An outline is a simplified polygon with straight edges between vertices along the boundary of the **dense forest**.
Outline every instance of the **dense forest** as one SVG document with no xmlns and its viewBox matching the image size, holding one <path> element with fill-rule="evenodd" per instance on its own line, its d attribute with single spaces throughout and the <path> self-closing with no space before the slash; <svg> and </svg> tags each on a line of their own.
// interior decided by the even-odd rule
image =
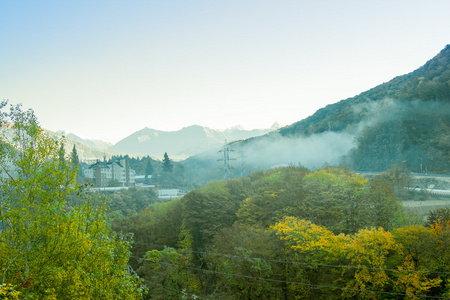
<svg viewBox="0 0 450 300">
<path fill-rule="evenodd" d="M 208 299 L 417 299 L 414 295 L 436 297 L 448 297 L 449 262 L 450 254 L 448 248 L 450 224 L 436 212 L 426 222 L 403 208 L 397 200 L 396 192 L 402 192 L 400 188 L 408 179 L 407 174 L 396 169 L 368 180 L 344 166 L 324 168 L 313 172 L 301 167 L 289 167 L 257 172 L 245 177 L 215 182 L 189 193 L 181 199 L 146 208 L 133 217 L 114 224 L 113 229 L 118 232 L 133 232 L 134 241 L 130 263 L 150 290 L 145 299 L 195 299 L 194 295 Z"/>
</svg>

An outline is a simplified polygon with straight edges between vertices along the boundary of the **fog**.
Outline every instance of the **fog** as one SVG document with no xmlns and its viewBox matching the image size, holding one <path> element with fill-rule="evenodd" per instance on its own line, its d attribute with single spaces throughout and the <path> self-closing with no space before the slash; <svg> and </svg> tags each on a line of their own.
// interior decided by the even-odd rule
<svg viewBox="0 0 450 300">
<path fill-rule="evenodd" d="M 347 133 L 325 132 L 324 133 L 313 135 L 309 137 L 283 137 L 277 133 L 255 140 L 244 147 L 236 151 L 239 160 L 243 150 L 245 164 L 258 169 L 264 169 L 282 165 L 301 165 L 310 169 L 316 169 L 321 167 L 326 164 L 338 164 L 343 156 L 355 146 L 354 141 L 354 135 Z"/>
<path fill-rule="evenodd" d="M 416 114 L 421 114 L 439 117 L 448 115 L 450 111 L 450 104 L 445 104 L 441 102 L 414 100 L 402 100 L 386 98 L 382 100 L 374 101 L 370 100 L 351 107 L 353 113 L 360 116 L 360 121 L 348 125 L 347 129 L 341 132 L 329 131 L 305 137 L 299 136 L 282 136 L 276 132 L 252 140 L 242 146 L 236 146 L 234 155 L 237 165 L 239 160 L 250 168 L 265 169 L 276 166 L 291 165 L 301 165 L 312 170 L 319 168 L 325 165 L 335 165 L 341 163 L 346 155 L 357 146 L 356 139 L 365 128 L 384 122 L 411 118 Z"/>
<path fill-rule="evenodd" d="M 228 144 L 230 169 L 231 177 L 246 175 L 254 171 L 267 169 L 280 166 L 303 166 L 311 170 L 317 169 L 327 165 L 335 165 L 350 161 L 349 152 L 358 146 L 358 138 L 365 128 L 375 126 L 384 122 L 399 122 L 400 127 L 404 120 L 414 120 L 419 117 L 422 122 L 437 121 L 445 125 L 450 114 L 450 104 L 445 104 L 441 102 L 414 100 L 402 100 L 386 98 L 375 101 L 367 99 L 363 102 L 356 105 L 341 107 L 344 112 L 350 109 L 350 113 L 360 117 L 352 122 L 348 122 L 345 130 L 337 132 L 331 130 L 308 136 L 303 136 L 304 132 L 294 132 L 290 135 L 282 135 L 278 130 L 262 136 Z M 196 172 L 203 170 L 216 170 L 214 174 L 210 172 L 208 176 L 223 176 L 224 160 L 223 151 L 219 153 L 220 148 L 196 156 L 188 164 L 196 167 L 191 171 Z M 333 128 L 333 122 L 346 122 L 339 118 L 341 111 L 334 110 L 331 115 L 324 116 L 332 121 L 329 128 Z"/>
</svg>

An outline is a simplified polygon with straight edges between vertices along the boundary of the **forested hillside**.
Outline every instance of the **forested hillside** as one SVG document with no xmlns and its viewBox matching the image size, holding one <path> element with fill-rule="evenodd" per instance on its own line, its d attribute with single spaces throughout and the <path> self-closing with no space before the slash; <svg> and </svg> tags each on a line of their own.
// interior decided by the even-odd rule
<svg viewBox="0 0 450 300">
<path fill-rule="evenodd" d="M 403 105 L 412 106 L 417 105 L 413 100 L 425 101 L 424 106 L 415 108 L 428 109 L 428 105 L 433 106 L 434 102 L 440 105 L 449 104 L 450 98 L 450 45 L 447 45 L 439 54 L 418 69 L 408 74 L 396 77 L 390 81 L 360 94 L 354 97 L 343 100 L 335 104 L 331 104 L 319 110 L 312 116 L 281 129 L 279 131 L 283 136 L 300 134 L 305 135 L 317 134 L 328 130 L 337 131 L 345 130 L 349 125 L 352 126 L 359 123 L 365 117 L 367 117 L 374 113 L 378 113 L 376 103 L 387 99 L 398 100 L 403 100 L 407 102 L 398 104 L 400 109 Z M 354 105 L 364 104 L 355 109 Z M 392 108 L 396 109 L 395 105 Z"/>
<path fill-rule="evenodd" d="M 215 182 L 189 193 L 181 199 L 142 210 L 136 216 L 115 224 L 114 229 L 120 232 L 132 232 L 135 239 L 130 263 L 150 289 L 145 299 L 193 299 L 197 296 L 207 299 L 375 299 L 393 298 L 400 299 L 415 299 L 414 295 L 433 297 L 449 297 L 450 260 L 449 244 L 450 224 L 444 220 L 427 224 L 407 211 L 398 203 L 392 186 L 399 183 L 397 174 L 379 176 L 369 180 L 345 167 L 328 167 L 313 172 L 301 167 L 287 167 L 258 172 L 245 177 Z"/>
<path fill-rule="evenodd" d="M 279 165 L 302 165 L 314 170 L 326 164 L 345 163 L 355 170 L 368 171 L 385 171 L 395 164 L 415 172 L 450 173 L 450 44 L 436 56 L 414 72 L 395 78 L 359 95 L 322 108 L 310 117 L 266 135 L 232 143 L 229 147 L 235 152 L 231 155 L 235 161 L 230 162 L 233 168 L 231 174 L 238 176 L 257 170 L 266 169 Z M 211 166 L 218 168 L 216 161 L 218 157 L 217 153 L 207 153 L 185 160 L 186 165 L 198 171 L 214 175 Z"/>
<path fill-rule="evenodd" d="M 394 164 L 402 165 L 416 172 L 430 171 L 446 173 L 450 171 L 450 67 L 450 45 L 447 45 L 439 54 L 420 68 L 413 72 L 396 78 L 357 96 L 326 107 L 316 112 L 313 116 L 287 127 L 280 129 L 279 133 L 284 136 L 298 135 L 305 136 L 331 131 L 339 132 L 354 131 L 357 139 L 356 147 L 347 157 L 347 162 L 354 168 L 360 170 L 382 171 L 387 169 Z"/>
</svg>

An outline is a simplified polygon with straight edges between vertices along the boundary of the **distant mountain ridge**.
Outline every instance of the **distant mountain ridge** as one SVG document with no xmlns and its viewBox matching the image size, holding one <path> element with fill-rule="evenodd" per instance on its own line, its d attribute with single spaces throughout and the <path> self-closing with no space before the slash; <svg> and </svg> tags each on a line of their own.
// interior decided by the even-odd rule
<svg viewBox="0 0 450 300">
<path fill-rule="evenodd" d="M 112 145 L 106 142 L 100 141 L 94 141 L 81 138 L 75 135 L 70 133 L 66 135 L 62 132 L 55 132 L 48 130 L 44 129 L 44 134 L 56 140 L 64 140 L 65 151 L 67 154 L 71 153 L 74 145 L 75 145 L 80 161 L 90 161 L 98 159 L 109 158 L 115 156 L 124 155 L 124 153 L 117 151 L 106 149 L 97 148 L 106 145 Z M 91 144 L 92 146 L 88 145 Z"/>
<path fill-rule="evenodd" d="M 176 131 L 163 131 L 147 128 L 138 131 L 123 139 L 108 149 L 128 153 L 133 155 L 158 157 L 161 158 L 166 151 L 172 159 L 179 160 L 184 159 L 188 157 L 222 145 L 227 141 L 231 141 L 240 140 L 262 135 L 279 128 L 279 126 L 276 122 L 271 128 L 265 129 L 244 130 L 239 125 L 225 130 L 217 130 L 197 125 L 188 126 Z"/>
<path fill-rule="evenodd" d="M 65 136 L 73 140 L 81 143 L 89 147 L 99 149 L 106 149 L 110 148 L 114 144 L 100 140 L 90 139 L 85 139 L 78 136 L 72 133 L 70 133 Z"/>
</svg>

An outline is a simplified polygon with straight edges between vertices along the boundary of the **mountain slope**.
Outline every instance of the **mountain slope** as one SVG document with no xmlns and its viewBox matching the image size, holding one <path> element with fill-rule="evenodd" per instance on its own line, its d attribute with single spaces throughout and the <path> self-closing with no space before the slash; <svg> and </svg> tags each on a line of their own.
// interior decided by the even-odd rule
<svg viewBox="0 0 450 300">
<path fill-rule="evenodd" d="M 103 159 L 104 157 L 109 158 L 116 156 L 123 155 L 124 153 L 117 151 L 106 149 L 98 149 L 90 147 L 83 143 L 77 140 L 70 138 L 70 134 L 66 136 L 66 135 L 48 130 L 44 129 L 44 133 L 48 136 L 56 140 L 64 140 L 65 148 L 66 153 L 69 154 L 72 150 L 74 145 L 75 145 L 79 159 L 83 161 L 88 160 Z"/>
<path fill-rule="evenodd" d="M 234 166 L 233 177 L 260 169 L 265 169 L 278 165 L 300 164 L 313 169 L 329 164 L 345 163 L 357 170 L 372 171 L 383 171 L 395 164 L 409 169 L 415 172 L 429 172 L 450 173 L 450 45 L 447 45 L 439 54 L 417 70 L 405 75 L 400 76 L 358 95 L 320 109 L 310 117 L 265 135 L 230 144 L 230 148 L 234 150 L 236 161 L 229 162 Z M 207 173 L 213 174 L 212 168 L 219 169 L 220 165 L 213 161 L 220 157 L 216 152 L 189 158 L 185 164 L 198 172 L 203 168 L 211 168 Z"/>
<path fill-rule="evenodd" d="M 383 171 L 395 164 L 406 167 L 415 172 L 431 171 L 436 172 L 450 172 L 450 166 L 450 131 L 450 45 L 447 45 L 439 54 L 414 72 L 395 78 L 355 97 L 344 100 L 320 110 L 310 117 L 280 130 L 281 135 L 309 136 L 327 131 L 354 133 L 356 138 L 356 147 L 346 156 L 346 162 L 356 169 L 360 170 Z"/>
<path fill-rule="evenodd" d="M 177 160 L 185 158 L 224 144 L 225 140 L 231 141 L 239 139 L 243 139 L 264 134 L 276 128 L 266 129 L 261 130 L 257 129 L 248 131 L 237 127 L 231 128 L 224 131 L 215 130 L 197 125 L 193 125 L 177 131 L 162 131 L 146 128 L 136 132 L 115 144 L 110 149 L 127 153 L 139 155 L 143 156 L 150 155 L 154 157 L 162 157 L 166 151 L 171 158 Z"/>
<path fill-rule="evenodd" d="M 450 45 L 447 45 L 439 54 L 418 69 L 405 75 L 396 77 L 390 81 L 360 94 L 356 96 L 325 107 L 319 110 L 311 116 L 305 119 L 295 123 L 280 130 L 280 134 L 285 135 L 298 134 L 305 135 L 321 133 L 327 130 L 338 131 L 345 130 L 348 126 L 356 123 L 376 112 L 375 107 L 370 106 L 371 102 L 376 101 L 384 100 L 388 98 L 395 100 L 405 100 L 410 101 L 414 100 L 431 101 L 436 101 L 444 103 L 449 103 L 450 99 Z"/>
<path fill-rule="evenodd" d="M 78 136 L 72 133 L 70 133 L 66 135 L 66 137 L 78 142 L 79 142 L 91 148 L 100 149 L 106 149 L 110 148 L 113 144 L 100 140 L 85 139 Z"/>
</svg>

